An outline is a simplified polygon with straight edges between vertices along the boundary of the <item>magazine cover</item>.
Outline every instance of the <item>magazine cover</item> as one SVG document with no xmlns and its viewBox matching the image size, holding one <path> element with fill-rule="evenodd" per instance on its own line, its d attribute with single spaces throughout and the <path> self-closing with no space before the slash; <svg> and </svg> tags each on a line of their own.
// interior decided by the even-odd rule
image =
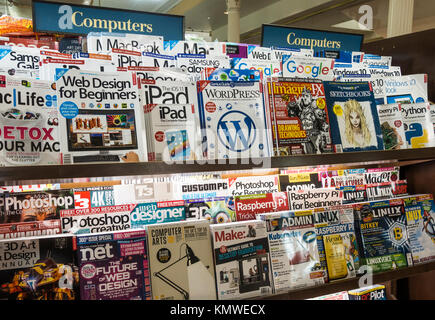
<svg viewBox="0 0 435 320">
<path fill-rule="evenodd" d="M 200 199 L 191 199 L 185 200 L 186 220 L 191 220 L 206 219 L 212 224 L 233 222 L 236 221 L 235 208 L 234 197 L 229 196 L 227 197 L 219 197 Z"/>
<path fill-rule="evenodd" d="M 428 194 L 402 198 L 405 207 L 407 226 L 408 231 L 413 263 L 418 264 L 430 261 L 435 259 L 435 206 L 432 194 Z"/>
<path fill-rule="evenodd" d="M 287 192 L 276 192 L 272 193 L 248 195 L 235 196 L 235 210 L 237 222 L 238 221 L 255 220 L 257 215 L 263 213 L 268 213 L 284 211 L 289 211 L 289 204 Z"/>
<path fill-rule="evenodd" d="M 346 204 L 351 204 L 360 202 L 364 202 L 368 201 L 368 199 L 365 185 L 358 185 L 354 186 L 343 186 L 338 188 L 343 192 L 343 205 Z"/>
<path fill-rule="evenodd" d="M 216 295 L 215 278 L 213 264 L 213 259 L 210 235 L 209 222 L 205 220 L 190 221 L 149 226 L 148 233 L 152 294 L 153 300 L 216 300 Z"/>
<path fill-rule="evenodd" d="M 341 279 L 356 277 L 356 272 L 359 268 L 359 259 L 357 243 L 354 227 L 354 219 L 352 206 L 336 206 L 334 207 L 314 209 L 314 224 L 316 228 L 317 240 L 320 262 L 325 273 L 325 282 Z"/>
<path fill-rule="evenodd" d="M 210 227 L 212 238 L 216 278 L 217 296 L 219 300 L 243 299 L 261 296 L 271 294 L 273 286 L 272 276 L 270 268 L 269 246 L 267 238 L 266 225 L 264 221 L 256 220 L 250 221 L 211 225 Z"/>
<path fill-rule="evenodd" d="M 140 87 L 140 96 L 142 105 L 154 105 L 165 104 L 176 105 L 174 104 L 183 105 L 189 104 L 191 105 L 198 106 L 198 99 L 196 91 L 196 86 L 195 82 L 174 81 L 150 80 L 145 80 L 141 79 L 139 83 Z"/>
<path fill-rule="evenodd" d="M 398 77 L 402 76 L 401 67 L 397 66 L 391 66 L 387 68 L 374 66 L 369 66 L 368 68 L 372 77 L 379 77 L 383 78 L 392 77 Z M 386 103 L 384 102 L 383 102 L 381 103 Z"/>
<path fill-rule="evenodd" d="M 75 253 L 73 249 L 73 240 L 72 236 L 66 235 L 58 235 L 54 236 L 34 237 L 28 239 L 12 240 L 0 240 L 0 300 L 80 300 L 79 281 L 79 276 Z"/>
<path fill-rule="evenodd" d="M 326 106 L 325 95 L 323 85 L 321 81 L 303 81 L 303 80 L 279 78 L 278 81 L 272 81 L 269 87 L 269 96 L 271 96 L 273 107 L 273 117 L 275 126 L 277 150 L 276 153 L 281 155 L 302 154 L 312 154 L 329 153 L 333 151 L 330 132 L 329 119 Z"/>
<path fill-rule="evenodd" d="M 288 192 L 290 210 L 312 210 L 318 208 L 322 208 L 335 206 L 342 205 L 343 197 L 343 193 L 340 189 L 334 188 L 318 188 L 316 189 L 302 189 Z"/>
<path fill-rule="evenodd" d="M 232 196 L 243 195 L 259 194 L 274 193 L 279 191 L 279 179 L 278 175 L 263 175 L 261 176 L 244 176 L 234 177 L 228 178 L 229 188 L 229 192 Z"/>
<path fill-rule="evenodd" d="M 177 198 L 174 192 L 174 187 L 172 181 L 160 181 L 155 178 L 144 178 L 139 181 L 134 183 L 129 184 L 113 185 L 113 192 L 115 201 L 115 205 L 127 204 L 134 203 L 142 203 L 155 201 L 165 201 Z"/>
<path fill-rule="evenodd" d="M 197 199 L 212 198 L 224 196 L 230 196 L 229 192 L 229 188 L 228 179 L 207 179 L 202 181 L 201 180 L 189 181 L 180 181 L 175 183 L 175 193 L 180 196 L 178 197 L 183 200 L 190 199 Z"/>
<path fill-rule="evenodd" d="M 96 72 L 88 72 L 76 70 L 69 70 L 56 82 L 60 119 L 59 123 L 62 158 L 62 164 L 90 162 L 141 162 L 146 161 L 146 139 L 136 80 L 131 73 L 119 73 L 115 74 Z"/>
<path fill-rule="evenodd" d="M 271 264 L 273 279 L 275 293 L 304 288 L 324 284 L 324 273 L 321 268 L 315 232 L 313 212 L 309 210 L 307 211 L 289 211 L 285 212 L 259 215 L 259 218 L 266 222 L 268 242 L 269 243 Z"/>
<path fill-rule="evenodd" d="M 120 49 L 150 52 L 158 54 L 164 53 L 163 44 L 163 37 L 141 34 L 116 33 L 98 32 L 90 32 L 87 37 L 87 51 L 90 53 L 111 54 L 113 48 Z"/>
<path fill-rule="evenodd" d="M 111 52 L 112 62 L 116 67 L 122 68 L 135 67 L 142 66 L 142 55 L 140 51 L 113 48 Z"/>
<path fill-rule="evenodd" d="M 135 73 L 136 76 L 140 79 L 158 81 L 182 81 L 186 82 L 191 81 L 191 77 L 180 69 L 176 68 L 166 68 L 152 67 L 138 66 L 134 67 L 130 66 L 131 67 L 127 67 L 127 71 L 131 71 Z"/>
<path fill-rule="evenodd" d="M 262 81 L 262 75 L 261 71 L 257 70 L 243 69 L 244 70 L 238 69 L 232 69 L 210 68 L 203 68 L 201 76 L 201 80 L 220 81 Z"/>
<path fill-rule="evenodd" d="M 420 148 L 431 147 L 435 146 L 435 139 L 434 134 L 433 125 L 430 114 L 430 104 L 426 102 L 422 103 L 410 104 L 402 104 L 401 107 L 405 133 L 407 148 Z"/>
<path fill-rule="evenodd" d="M 137 205 L 131 204 L 129 205 L 107 206 L 82 209 L 74 209 L 60 210 L 60 214 L 61 228 L 63 233 L 81 234 L 88 233 L 98 233 L 120 231 L 131 229 L 130 214 Z"/>
<path fill-rule="evenodd" d="M 151 300 L 151 295 L 149 273 L 149 257 L 147 249 L 147 232 L 144 230 L 97 234 L 93 235 L 80 235 L 75 238 L 75 247 L 77 251 L 80 276 L 80 295 L 82 300 Z"/>
<path fill-rule="evenodd" d="M 225 43 L 221 42 L 214 42 L 192 41 L 185 41 L 172 40 L 168 41 L 164 41 L 165 54 L 171 55 L 184 54 L 188 54 L 214 56 L 221 56 L 226 55 Z"/>
<path fill-rule="evenodd" d="M 205 135 L 206 152 L 209 159 L 248 158 L 261 158 L 271 156 L 271 138 L 267 129 L 266 116 L 266 110 L 264 106 L 262 83 L 242 81 L 237 82 L 215 81 L 198 81 L 198 92 L 201 127 Z"/>
<path fill-rule="evenodd" d="M 52 190 L 25 192 L 9 193 L 3 193 L 1 201 L 3 205 L 0 212 L 0 239 L 4 239 L 28 237 L 43 235 L 51 235 L 61 233 L 60 212 L 63 209 L 74 209 L 74 196 L 72 190 L 64 189 L 62 190 Z"/>
<path fill-rule="evenodd" d="M 333 70 L 334 66 L 334 59 L 313 57 L 306 57 L 298 56 L 294 55 L 290 56 L 283 55 L 282 60 L 282 76 L 284 77 L 303 78 L 316 79 L 324 81 L 330 81 L 334 80 L 334 74 Z"/>
<path fill-rule="evenodd" d="M 334 81 L 344 81 L 349 82 L 347 81 L 353 78 L 359 79 L 357 78 L 365 78 L 370 79 L 371 75 L 368 67 L 363 64 L 359 63 L 339 63 L 335 62 L 333 70 L 334 77 Z"/>
<path fill-rule="evenodd" d="M 384 146 L 385 150 L 391 150 L 406 149 L 407 147 L 405 134 L 401 108 L 401 104 L 390 104 L 386 105 L 377 105 L 378 111 L 379 119 L 383 137 Z"/>
<path fill-rule="evenodd" d="M 0 46 L 0 73 L 6 74 L 10 76 L 14 76 L 24 78 L 39 79 L 39 64 L 41 59 L 40 56 L 40 50 L 35 48 L 31 48 L 14 46 Z"/>
<path fill-rule="evenodd" d="M 151 142 L 149 145 L 148 159 L 151 161 L 194 160 L 202 159 L 201 144 L 201 134 L 200 130 L 198 110 L 196 106 L 192 104 L 175 105 L 171 104 L 164 104 L 162 105 L 148 105 L 144 108 L 145 118 L 150 129 L 150 138 Z"/>
<path fill-rule="evenodd" d="M 364 181 L 366 169 L 362 168 L 358 168 L 356 169 L 346 169 L 332 170 L 322 171 L 318 173 L 319 178 L 322 183 L 323 188 L 332 188 L 337 187 L 337 188 L 345 186 L 357 186 L 365 184 L 365 179 Z"/>
<path fill-rule="evenodd" d="M 0 75 L 0 94 L 2 103 L 0 109 L 0 127 L 2 134 L 2 140 L 0 143 L 0 166 L 14 166 L 60 164 L 60 150 L 58 128 L 58 113 L 57 109 L 58 105 L 54 84 L 47 81 L 28 79 L 22 79 L 4 75 Z"/>
<path fill-rule="evenodd" d="M 240 58 L 231 58 L 231 68 L 238 70 L 246 70 L 244 69 L 253 70 L 257 70 L 262 72 L 262 78 L 275 76 L 276 77 L 282 75 L 281 67 L 279 61 L 275 60 L 265 61 Z"/>
<path fill-rule="evenodd" d="M 318 173 L 314 172 L 306 172 L 301 173 L 281 174 L 279 176 L 279 191 L 284 192 L 296 191 L 300 190 L 322 188 L 322 181 L 318 177 Z"/>
<path fill-rule="evenodd" d="M 414 75 L 409 75 L 397 77 L 384 77 L 382 80 L 385 94 L 385 98 L 384 103 L 387 104 L 401 103 L 399 104 L 417 103 L 428 102 L 428 74 L 416 74 Z"/>
<path fill-rule="evenodd" d="M 331 300 L 349 300 L 348 292 L 346 291 L 342 291 L 340 292 L 334 293 L 317 297 L 306 299 L 307 300 L 326 300 L 324 301 Z"/>
<path fill-rule="evenodd" d="M 379 123 L 379 119 L 375 102 L 372 88 L 368 82 L 350 82 L 346 83 L 340 82 L 324 82 L 325 93 L 329 118 L 331 126 L 332 141 L 335 146 L 336 152 L 342 152 L 380 150 L 384 149 L 381 129 Z"/>
<path fill-rule="evenodd" d="M 136 204 L 130 212 L 131 226 L 133 228 L 145 228 L 147 225 L 159 223 L 164 223 L 182 221 L 186 219 L 185 209 L 183 200 L 173 200 L 169 201 L 155 201 L 146 203 L 142 203 Z"/>
<path fill-rule="evenodd" d="M 315 52 L 311 49 L 299 48 L 294 48 L 276 47 L 272 47 L 272 55 L 271 59 L 274 60 L 282 61 L 282 57 L 285 55 L 290 56 L 290 57 L 294 55 L 309 57 L 313 57 Z"/>
<path fill-rule="evenodd" d="M 406 217 L 403 203 L 401 199 L 393 199 L 389 200 L 354 204 L 355 227 L 361 261 L 361 265 L 366 265 L 372 268 L 374 273 L 412 266 L 412 257 L 410 249 L 409 237 L 406 224 Z"/>
<path fill-rule="evenodd" d="M 366 186 L 366 192 L 368 201 L 384 200 L 399 197 L 407 194 L 407 180 L 400 180 L 393 182 L 387 182 L 368 184 Z"/>
<path fill-rule="evenodd" d="M 372 300 L 387 300 L 386 294 L 386 290 L 384 285 L 371 285 L 373 286 L 365 287 L 348 291 L 348 295 L 349 299 L 347 300 L 359 300 L 363 301 Z"/>
<path fill-rule="evenodd" d="M 268 61 L 272 60 L 272 52 L 271 48 L 256 46 L 258 45 L 248 45 L 247 50 L 248 55 L 247 58 L 253 60 Z"/>
<path fill-rule="evenodd" d="M 171 55 L 159 54 L 157 54 L 149 52 L 142 52 L 142 65 L 147 67 L 176 68 L 177 66 L 176 61 L 176 57 Z"/>
<path fill-rule="evenodd" d="M 226 55 L 218 56 L 208 56 L 204 54 L 177 54 L 176 62 L 176 66 L 185 72 L 191 74 L 195 74 L 197 79 L 195 80 L 200 80 L 200 75 L 205 68 L 210 68 L 226 69 L 230 68 L 230 63 L 229 59 Z"/>
<path fill-rule="evenodd" d="M 400 167 L 384 167 L 382 168 L 369 168 L 365 170 L 364 175 L 364 184 L 369 184 L 389 182 L 396 182 L 399 180 L 400 176 Z"/>
</svg>

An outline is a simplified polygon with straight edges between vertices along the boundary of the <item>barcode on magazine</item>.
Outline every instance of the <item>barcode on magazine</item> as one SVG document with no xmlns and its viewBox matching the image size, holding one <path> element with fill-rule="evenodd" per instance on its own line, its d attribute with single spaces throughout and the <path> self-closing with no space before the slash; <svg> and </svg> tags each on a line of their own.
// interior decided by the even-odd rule
<svg viewBox="0 0 435 320">
<path fill-rule="evenodd" d="M 72 155 L 70 154 L 64 154 L 63 157 L 63 163 L 66 164 L 72 164 Z"/>
<path fill-rule="evenodd" d="M 342 145 L 341 144 L 337 144 L 335 145 L 336 153 L 342 153 L 343 151 Z"/>
<path fill-rule="evenodd" d="M 260 293 L 261 295 L 265 295 L 270 294 L 270 287 L 261 287 L 260 289 Z"/>
</svg>

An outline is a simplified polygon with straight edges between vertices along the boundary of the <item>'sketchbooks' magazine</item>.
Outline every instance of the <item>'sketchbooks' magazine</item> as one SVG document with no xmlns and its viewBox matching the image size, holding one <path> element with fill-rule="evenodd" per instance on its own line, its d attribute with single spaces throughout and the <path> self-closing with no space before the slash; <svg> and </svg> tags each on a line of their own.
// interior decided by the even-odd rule
<svg viewBox="0 0 435 320">
<path fill-rule="evenodd" d="M 379 124 L 379 118 L 373 93 L 372 86 L 366 82 L 350 82 L 346 83 L 340 82 L 325 82 L 324 84 L 329 118 L 332 130 L 332 139 L 337 152 L 367 151 L 370 150 L 384 150 L 381 128 Z"/>
</svg>

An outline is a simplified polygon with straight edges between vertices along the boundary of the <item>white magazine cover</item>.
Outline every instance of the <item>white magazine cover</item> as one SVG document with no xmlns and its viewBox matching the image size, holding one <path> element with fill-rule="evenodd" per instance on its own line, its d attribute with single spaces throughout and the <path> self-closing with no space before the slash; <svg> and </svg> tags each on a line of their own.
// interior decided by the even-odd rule
<svg viewBox="0 0 435 320">
<path fill-rule="evenodd" d="M 206 68 L 211 68 L 226 69 L 230 68 L 230 61 L 227 55 L 215 56 L 208 56 L 204 54 L 177 54 L 176 62 L 176 66 L 184 72 L 190 74 L 196 74 L 196 80 L 200 79 L 202 71 Z"/>
<path fill-rule="evenodd" d="M 228 179 L 208 179 L 206 180 L 182 181 L 174 182 L 174 194 L 176 195 L 176 199 L 181 199 L 185 200 L 194 199 L 200 199 L 221 197 L 230 196 L 229 191 L 229 186 Z"/>
<path fill-rule="evenodd" d="M 382 77 L 380 80 L 382 84 L 384 95 L 385 93 L 384 102 L 385 104 L 398 103 L 404 104 L 411 103 L 420 103 L 428 101 L 428 78 L 427 74 L 415 74 L 413 75 L 409 75 L 397 77 Z"/>
<path fill-rule="evenodd" d="M 430 106 L 430 110 L 431 120 L 433 124 L 434 130 L 435 133 L 435 105 L 431 104 Z"/>
<path fill-rule="evenodd" d="M 290 290 L 320 285 L 324 284 L 324 273 L 321 268 L 316 237 L 313 212 L 310 210 L 305 211 L 290 211 L 257 215 L 257 217 L 266 223 L 268 242 L 269 242 L 271 266 L 275 293 L 284 292 Z"/>
<path fill-rule="evenodd" d="M 279 179 L 278 175 L 263 175 L 259 176 L 245 176 L 230 178 L 228 178 L 229 184 L 229 191 L 230 195 L 234 196 L 243 195 L 262 194 L 273 193 L 279 192 Z"/>
<path fill-rule="evenodd" d="M 359 63 L 352 63 L 348 64 L 342 63 L 335 63 L 333 70 L 335 81 L 343 81 L 342 78 L 347 80 L 343 80 L 348 82 L 353 81 L 353 79 L 365 78 L 370 79 L 370 72 L 367 66 L 363 64 Z"/>
<path fill-rule="evenodd" d="M 272 47 L 272 54 L 271 59 L 274 60 L 282 61 L 282 57 L 285 55 L 290 56 L 298 56 L 313 57 L 314 55 L 314 50 L 310 49 L 300 48 L 292 48 L 276 47 Z"/>
<path fill-rule="evenodd" d="M 272 50 L 271 48 L 256 46 L 258 45 L 248 45 L 247 51 L 248 53 L 247 59 L 254 60 L 265 61 L 276 60 L 280 60 L 278 59 L 274 59 L 272 55 Z"/>
<path fill-rule="evenodd" d="M 401 105 L 398 103 L 392 103 L 394 104 L 378 105 L 377 104 L 379 120 L 383 137 L 384 145 L 384 150 L 391 150 L 406 149 L 407 147 L 405 134 L 402 116 Z"/>
<path fill-rule="evenodd" d="M 198 110 L 196 106 L 192 104 L 154 104 L 149 105 L 144 108 L 145 117 L 148 117 L 148 124 L 150 127 L 150 133 L 149 137 L 151 150 L 148 153 L 148 158 L 153 161 L 165 161 L 166 163 L 183 160 L 198 160 L 202 158 L 201 143 L 201 134 L 199 120 Z"/>
<path fill-rule="evenodd" d="M 111 73 L 116 72 L 116 67 L 111 60 L 98 58 L 66 59 L 48 58 L 43 60 L 41 64 L 40 75 L 41 79 L 44 79 L 50 81 L 56 81 L 66 72 L 70 69 L 91 71 L 94 72 L 100 72 Z"/>
<path fill-rule="evenodd" d="M 430 115 L 430 105 L 427 101 L 423 103 L 411 104 L 402 104 L 401 106 L 405 132 L 406 142 L 408 148 L 418 148 L 433 147 L 435 146 L 435 142 L 433 126 Z"/>
<path fill-rule="evenodd" d="M 125 231 L 131 228 L 130 214 L 136 206 L 135 204 L 127 204 L 125 205 L 118 205 L 79 209 L 68 209 L 60 210 L 60 215 L 62 233 L 83 234 L 120 231 Z"/>
<path fill-rule="evenodd" d="M 181 54 L 204 54 L 208 56 L 219 56 L 226 55 L 225 43 L 214 42 L 192 41 L 172 40 L 170 41 L 165 41 L 164 44 L 165 51 L 164 54 L 174 55 Z"/>
<path fill-rule="evenodd" d="M 113 186 L 113 190 L 115 205 L 127 204 L 134 203 L 145 203 L 155 201 L 168 201 L 176 198 L 176 196 L 173 192 L 174 187 L 172 181 L 159 181 L 155 178 L 144 178 L 137 182 L 129 184 L 122 184 Z"/>
<path fill-rule="evenodd" d="M 389 77 L 395 77 L 402 76 L 401 69 L 401 67 L 397 66 L 391 66 L 387 68 L 375 66 L 368 66 L 369 71 L 372 76 Z"/>
<path fill-rule="evenodd" d="M 374 76 L 370 74 L 366 75 L 346 74 L 344 74 L 341 78 L 336 81 L 347 82 L 366 82 L 370 83 L 373 90 L 375 101 L 377 105 L 382 104 L 386 104 L 384 103 L 385 99 L 385 89 L 383 85 L 383 81 L 384 77 L 378 76 Z"/>
<path fill-rule="evenodd" d="M 163 43 L 163 37 L 150 35 L 140 34 L 109 33 L 103 32 L 92 33 L 94 32 L 88 34 L 87 39 L 87 47 L 89 53 L 93 53 L 110 54 L 113 48 L 131 50 L 150 52 L 157 54 L 164 54 Z"/>
<path fill-rule="evenodd" d="M 142 55 L 140 51 L 113 48 L 111 52 L 112 62 L 116 67 L 121 68 L 135 67 L 142 66 L 143 62 L 142 59 Z"/>
<path fill-rule="evenodd" d="M 8 166 L 60 164 L 60 151 L 58 127 L 58 103 L 54 83 L 41 80 L 18 78 L 5 75 L 0 75 L 0 94 L 1 98 L 0 113 L 0 128 L 1 132 L 0 153 L 0 166 Z"/>
<path fill-rule="evenodd" d="M 15 76 L 21 78 L 28 78 L 39 79 L 39 64 L 41 60 L 40 53 L 40 49 L 15 46 L 0 46 L 0 74 L 6 74 L 10 76 Z"/>
<path fill-rule="evenodd" d="M 156 54 L 148 52 L 142 52 L 142 64 L 143 66 L 154 67 L 169 68 L 173 68 L 177 67 L 176 60 L 176 56 L 168 55 Z"/>
<path fill-rule="evenodd" d="M 333 70 L 335 61 L 334 59 L 314 57 L 289 56 L 284 55 L 282 61 L 282 76 L 285 77 L 302 78 L 315 79 L 319 79 L 323 81 L 331 81 L 334 79 L 334 75 Z"/>
<path fill-rule="evenodd" d="M 133 162 L 146 161 L 146 138 L 143 121 L 143 113 L 140 105 L 136 79 L 131 72 L 113 74 L 97 72 L 89 72 L 77 70 L 68 70 L 56 83 L 60 117 L 59 121 L 62 158 L 64 164 L 82 162 Z"/>
<path fill-rule="evenodd" d="M 256 297 L 271 294 L 273 286 L 272 277 L 270 266 L 269 247 L 265 222 L 260 220 L 251 220 L 249 221 L 210 225 L 213 247 L 216 278 L 217 295 L 219 300 L 243 299 Z"/>
<path fill-rule="evenodd" d="M 140 66 L 138 67 L 128 67 L 126 71 L 131 71 L 135 73 L 138 78 L 146 80 L 151 80 L 158 81 L 156 80 L 167 81 L 191 81 L 192 77 L 184 72 L 178 68 L 168 68 L 150 67 Z"/>
<path fill-rule="evenodd" d="M 242 70 L 247 69 L 254 70 L 258 70 L 262 72 L 264 77 L 279 76 L 281 75 L 281 67 L 280 62 L 276 60 L 264 61 L 254 60 L 243 58 L 231 58 L 231 68 L 238 70 L 238 69 Z"/>
<path fill-rule="evenodd" d="M 319 188 L 317 189 L 302 189 L 295 191 L 291 191 L 288 193 L 290 210 L 313 210 L 319 208 L 335 206 L 342 205 L 343 197 L 343 192 L 335 188 Z"/>
<path fill-rule="evenodd" d="M 200 119 L 207 150 L 207 158 L 212 159 L 245 158 L 260 158 L 272 156 L 271 143 L 271 139 L 267 125 L 267 121 L 266 110 L 264 105 L 263 88 L 261 82 L 255 82 L 241 81 L 237 82 L 217 81 L 198 81 L 198 94 L 200 110 Z"/>
<path fill-rule="evenodd" d="M 195 82 L 174 81 L 168 80 L 169 81 L 158 80 L 142 80 L 139 82 L 140 86 L 140 92 L 141 102 L 143 105 L 164 104 L 193 104 L 194 106 L 198 106 L 198 98 L 196 92 L 196 86 Z"/>
<path fill-rule="evenodd" d="M 153 300 L 216 300 L 215 274 L 214 273 L 209 224 L 207 220 L 199 220 L 150 225 L 147 230 L 148 236 L 149 260 L 150 276 Z"/>
<path fill-rule="evenodd" d="M 392 64 L 392 57 L 390 56 L 382 56 L 371 54 L 367 54 L 366 52 L 363 57 L 363 63 L 367 65 L 369 67 L 383 68 L 388 69 Z"/>
</svg>

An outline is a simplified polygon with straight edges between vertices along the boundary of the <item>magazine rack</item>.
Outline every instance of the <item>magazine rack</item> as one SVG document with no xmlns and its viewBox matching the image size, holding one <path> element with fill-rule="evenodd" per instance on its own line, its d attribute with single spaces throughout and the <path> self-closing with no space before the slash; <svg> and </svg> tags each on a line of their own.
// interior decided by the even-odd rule
<svg viewBox="0 0 435 320">
<path fill-rule="evenodd" d="M 395 165 L 399 165 L 401 169 L 401 174 L 408 182 L 408 190 L 409 194 L 428 193 L 435 194 L 435 148 L 423 148 L 423 149 L 359 152 L 336 154 L 308 155 L 277 157 L 262 159 L 241 159 L 213 164 L 187 163 L 168 164 L 161 162 L 110 164 L 83 164 L 58 166 L 6 167 L 0 168 L 0 185 L 11 185 L 60 182 L 59 180 L 78 178 L 95 178 L 99 177 L 108 178 L 131 176 L 162 175 L 202 172 L 216 172 L 246 170 L 262 168 L 280 168 L 310 166 L 339 165 L 366 167 L 383 167 Z M 374 274 L 373 284 L 398 280 L 396 294 L 418 299 L 420 293 L 428 292 L 434 298 L 434 291 L 424 288 L 434 282 L 429 279 L 435 279 L 435 262 L 430 262 L 412 267 Z M 320 286 L 263 297 L 261 299 L 303 299 L 356 288 L 359 284 L 360 278 L 352 278 L 353 279 L 340 280 Z"/>
</svg>

